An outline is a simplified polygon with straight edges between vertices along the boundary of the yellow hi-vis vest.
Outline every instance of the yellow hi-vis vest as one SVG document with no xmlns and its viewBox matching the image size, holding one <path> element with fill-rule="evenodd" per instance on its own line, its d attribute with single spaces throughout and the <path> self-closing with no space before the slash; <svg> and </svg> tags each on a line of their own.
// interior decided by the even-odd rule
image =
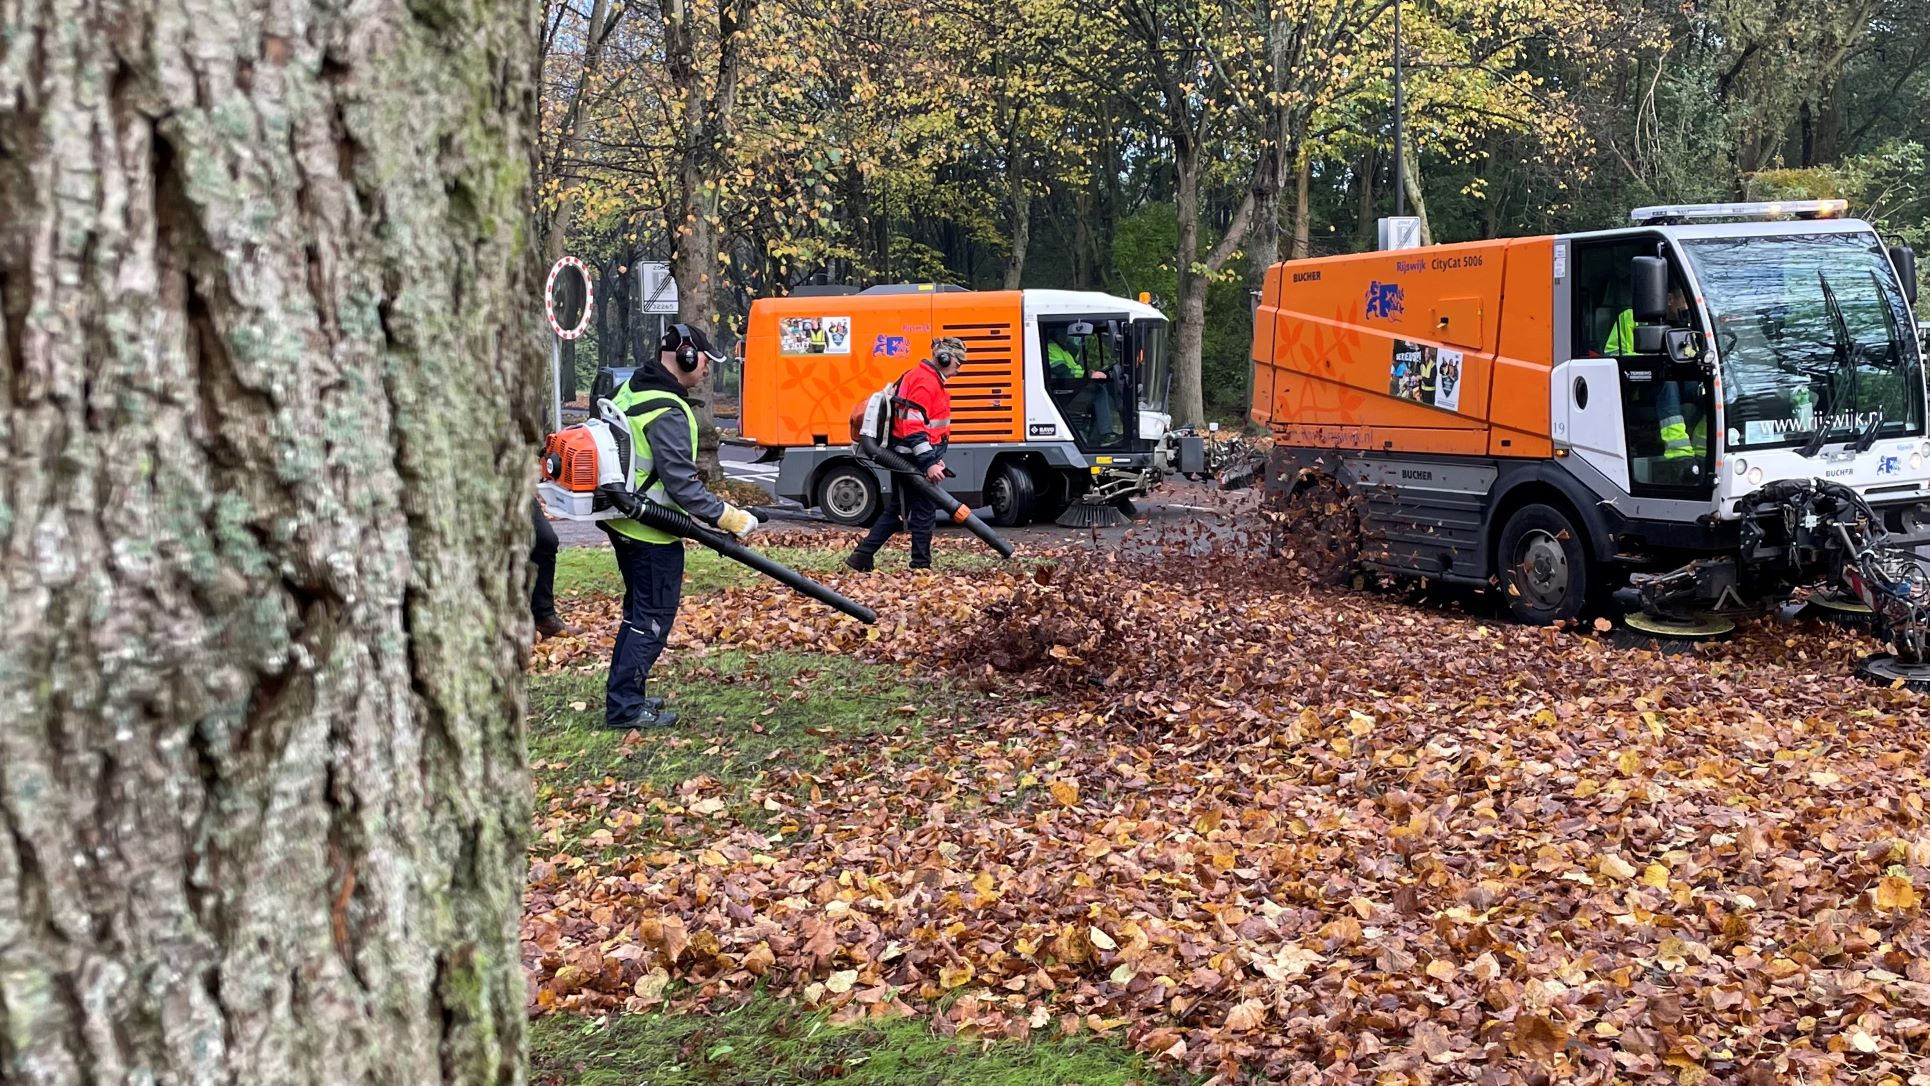
<svg viewBox="0 0 1930 1086">
<path fill-rule="evenodd" d="M 1054 371 L 1053 375 L 1073 379 L 1085 378 L 1085 370 L 1074 353 L 1055 342 L 1048 342 L 1047 347 L 1049 368 Z"/>
<path fill-rule="evenodd" d="M 646 430 L 650 423 L 669 410 L 682 410 L 688 424 L 692 450 L 697 449 L 698 433 L 696 420 L 687 402 L 674 393 L 657 389 L 638 392 L 627 381 L 611 400 L 613 406 L 627 417 L 634 449 L 634 475 L 632 485 L 641 486 L 648 480 L 651 486 L 642 495 L 661 506 L 682 511 L 669 497 L 660 479 L 653 480 L 654 458 Z M 612 529 L 630 538 L 649 543 L 671 543 L 679 541 L 679 537 L 629 518 L 614 518 L 607 522 Z"/>
</svg>

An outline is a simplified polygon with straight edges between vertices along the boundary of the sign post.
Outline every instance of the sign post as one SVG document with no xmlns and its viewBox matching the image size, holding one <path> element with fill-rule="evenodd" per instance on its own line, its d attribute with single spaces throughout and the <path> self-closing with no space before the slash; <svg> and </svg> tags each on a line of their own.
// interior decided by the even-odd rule
<svg viewBox="0 0 1930 1086">
<path fill-rule="evenodd" d="M 677 284 L 671 272 L 670 263 L 661 261 L 648 261 L 637 264 L 638 272 L 642 313 L 659 316 L 659 342 L 664 332 L 665 317 L 673 318 L 678 314 L 679 296 Z"/>
<path fill-rule="evenodd" d="M 1378 219 L 1379 249 L 1384 250 L 1396 250 L 1414 248 L 1421 246 L 1420 218 L 1416 216 L 1391 216 Z"/>
<path fill-rule="evenodd" d="M 552 401 L 550 417 L 552 432 L 562 430 L 561 370 L 563 342 L 576 340 L 588 326 L 594 307 L 594 294 L 591 276 L 583 263 L 575 257 L 565 256 L 557 261 L 550 271 L 545 286 L 546 319 L 554 334 L 551 359 Z M 566 286 L 563 300 L 565 308 L 577 298 L 576 286 L 579 282 L 582 308 L 573 327 L 567 328 L 559 321 L 557 288 L 560 280 Z"/>
</svg>

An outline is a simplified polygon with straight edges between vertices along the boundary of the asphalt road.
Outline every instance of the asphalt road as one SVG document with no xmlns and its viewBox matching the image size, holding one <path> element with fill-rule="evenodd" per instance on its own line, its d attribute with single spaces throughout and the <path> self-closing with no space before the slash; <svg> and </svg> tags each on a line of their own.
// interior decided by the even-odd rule
<svg viewBox="0 0 1930 1086">
<path fill-rule="evenodd" d="M 1129 537 L 1143 544 L 1187 544 L 1217 538 L 1233 530 L 1237 516 L 1256 501 L 1255 491 L 1221 492 L 1209 485 L 1173 478 L 1137 505 L 1137 514 L 1127 523 L 1106 528 L 1067 528 L 1048 523 L 1000 531 L 1015 544 L 1056 545 L 1085 541 L 1099 549 L 1112 550 Z M 856 540 L 864 531 L 834 524 L 817 512 L 774 497 L 762 510 L 770 514 L 772 527 L 791 525 L 817 527 L 848 533 Z M 776 480 L 777 465 L 751 463 L 748 450 L 727 445 L 720 454 L 727 477 L 771 489 Z M 604 543 L 604 534 L 593 522 L 552 521 L 561 543 L 566 546 Z M 964 531 L 941 523 L 940 532 Z M 988 511 L 981 508 L 975 511 L 983 518 Z"/>
</svg>

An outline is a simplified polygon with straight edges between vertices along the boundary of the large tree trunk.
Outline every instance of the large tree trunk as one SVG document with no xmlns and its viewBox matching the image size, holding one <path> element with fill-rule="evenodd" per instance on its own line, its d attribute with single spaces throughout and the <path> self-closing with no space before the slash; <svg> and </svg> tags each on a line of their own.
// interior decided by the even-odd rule
<svg viewBox="0 0 1930 1086">
<path fill-rule="evenodd" d="M 1418 164 L 1418 157 L 1410 140 L 1404 144 L 1402 154 L 1404 167 L 1402 184 L 1410 206 L 1409 213 L 1419 219 L 1421 244 L 1426 245 L 1435 244 L 1425 201 Z"/>
<path fill-rule="evenodd" d="M 1296 193 L 1292 224 L 1292 238 L 1290 258 L 1295 260 L 1306 259 L 1310 254 L 1310 190 L 1311 156 L 1303 149 L 1300 155 L 1296 176 Z"/>
<path fill-rule="evenodd" d="M 1199 249 L 1199 192 L 1201 168 L 1192 155 L 1181 153 L 1175 155 L 1177 242 L 1175 258 L 1178 319 L 1175 324 L 1173 362 L 1176 392 L 1170 406 L 1175 424 L 1200 425 L 1204 424 L 1202 364 L 1204 312 L 1208 283 L 1197 269 Z"/>
<path fill-rule="evenodd" d="M 1258 200 L 1259 181 L 1249 187 L 1213 250 L 1200 256 L 1200 187 L 1205 165 L 1181 143 L 1175 154 L 1176 199 L 1178 244 L 1176 248 L 1176 283 L 1180 317 L 1174 329 L 1174 369 L 1178 391 L 1177 402 L 1171 406 L 1178 424 L 1203 425 L 1203 333 L 1205 305 L 1212 277 L 1220 274 L 1247 235 Z"/>
<path fill-rule="evenodd" d="M 8 468 L 0 484 L 0 1080 L 23 1083 L 519 1083 L 526 997 L 516 940 L 530 799 L 522 733 L 530 476 L 542 379 L 526 258 L 538 7 L 491 1 L 469 6 L 377 0 L 349 7 L 268 0 L 125 0 L 108 9 L 74 0 L 0 0 L 0 439 Z"/>
<path fill-rule="evenodd" d="M 1008 290 L 1019 289 L 1029 248 L 1031 209 L 1031 196 L 1018 163 L 1015 159 L 1010 179 L 1011 204 L 1013 213 L 1011 251 L 1004 274 L 1003 287 Z"/>
<path fill-rule="evenodd" d="M 666 60 L 681 122 L 676 199 L 672 204 L 674 217 L 667 225 L 672 241 L 671 271 L 679 290 L 679 321 L 701 326 L 721 343 L 719 297 L 725 240 L 720 231 L 721 181 L 734 128 L 735 100 L 747 41 L 758 0 L 719 0 L 716 43 L 699 41 L 694 0 L 659 0 L 665 23 Z M 722 478 L 717 456 L 720 440 L 714 424 L 715 375 L 712 369 L 695 391 L 700 436 L 697 461 L 701 472 L 712 482 Z M 714 64 L 707 78 L 699 63 Z"/>
<path fill-rule="evenodd" d="M 1375 189 L 1375 176 L 1377 169 L 1377 154 L 1370 145 L 1356 168 L 1357 198 L 1357 233 L 1362 250 L 1374 250 L 1377 246 L 1377 225 L 1378 212 Z"/>
<path fill-rule="evenodd" d="M 624 15 L 621 6 L 613 12 L 609 0 L 593 0 L 584 38 L 580 44 L 584 52 L 571 83 L 571 98 L 556 132 L 556 144 L 545 167 L 548 176 L 565 182 L 565 193 L 559 204 L 542 224 L 544 231 L 543 253 L 551 264 L 563 255 L 579 210 L 579 202 L 576 195 L 576 172 L 584 161 L 584 143 L 594 125 L 584 119 L 590 111 L 589 96 L 600 93 L 597 84 L 602 78 L 602 62 L 605 44 L 615 24 Z"/>
<path fill-rule="evenodd" d="M 1072 290 L 1088 290 L 1092 282 L 1090 271 L 1100 261 L 1093 251 L 1093 235 L 1091 227 L 1094 201 L 1088 191 L 1082 189 L 1073 196 L 1074 218 L 1074 242 L 1072 248 Z"/>
</svg>

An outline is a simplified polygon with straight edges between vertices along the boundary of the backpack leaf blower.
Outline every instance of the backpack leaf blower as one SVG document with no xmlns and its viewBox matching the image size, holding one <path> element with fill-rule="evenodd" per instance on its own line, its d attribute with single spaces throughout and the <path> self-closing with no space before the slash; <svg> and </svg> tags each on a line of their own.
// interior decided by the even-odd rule
<svg viewBox="0 0 1930 1086">
<path fill-rule="evenodd" d="M 897 386 L 896 382 L 872 396 L 853 414 L 851 424 L 854 440 L 863 455 L 886 468 L 908 485 L 922 493 L 954 522 L 970 530 L 1003 558 L 1008 559 L 1014 555 L 1014 547 L 950 494 L 929 482 L 910 459 L 882 444 L 880 435 L 889 432 L 892 402 L 895 398 Z"/>
<path fill-rule="evenodd" d="M 633 489 L 633 459 L 628 423 L 607 399 L 598 403 L 604 415 L 551 434 L 546 441 L 542 481 L 537 486 L 547 508 L 567 520 L 594 521 L 626 517 L 700 544 L 866 624 L 876 623 L 876 612 L 746 546 L 727 534 L 708 528 L 681 511 L 656 503 Z"/>
</svg>

